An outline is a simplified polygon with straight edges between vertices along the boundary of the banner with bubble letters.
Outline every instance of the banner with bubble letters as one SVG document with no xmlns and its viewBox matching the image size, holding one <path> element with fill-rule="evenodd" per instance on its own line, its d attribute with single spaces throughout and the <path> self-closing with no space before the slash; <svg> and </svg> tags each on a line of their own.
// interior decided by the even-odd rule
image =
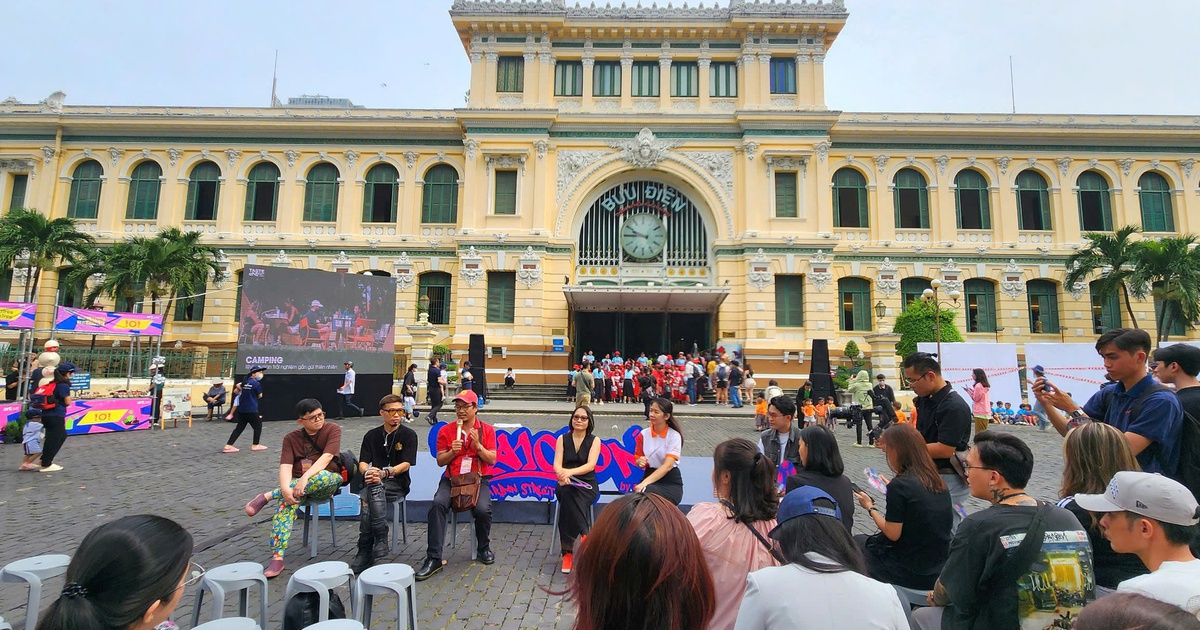
<svg viewBox="0 0 1200 630">
<path fill-rule="evenodd" d="M 158 314 L 109 312 L 57 306 L 54 329 L 58 331 L 66 331 L 87 334 L 111 334 L 135 336 L 161 336 L 163 332 L 163 316 Z"/>
<path fill-rule="evenodd" d="M 36 313 L 36 304 L 15 302 L 0 301 L 0 329 L 33 329 Z"/>
</svg>

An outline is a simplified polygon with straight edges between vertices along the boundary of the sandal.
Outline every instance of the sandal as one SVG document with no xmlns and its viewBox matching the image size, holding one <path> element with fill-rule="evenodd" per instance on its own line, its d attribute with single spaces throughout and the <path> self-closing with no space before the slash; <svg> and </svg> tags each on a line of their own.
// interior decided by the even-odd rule
<svg viewBox="0 0 1200 630">
<path fill-rule="evenodd" d="M 239 452 L 240 449 L 228 444 L 224 446 L 222 453 L 234 453 Z"/>
</svg>

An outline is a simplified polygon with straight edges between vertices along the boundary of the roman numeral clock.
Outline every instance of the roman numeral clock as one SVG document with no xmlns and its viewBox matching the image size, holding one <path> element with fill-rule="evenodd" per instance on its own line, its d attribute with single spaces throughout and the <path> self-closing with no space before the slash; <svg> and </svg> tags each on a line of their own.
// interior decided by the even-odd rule
<svg viewBox="0 0 1200 630">
<path fill-rule="evenodd" d="M 650 261 L 659 257 L 665 248 L 666 240 L 666 227 L 662 220 L 651 214 L 635 214 L 625 216 L 621 231 L 621 248 L 628 257 L 637 261 Z"/>
</svg>

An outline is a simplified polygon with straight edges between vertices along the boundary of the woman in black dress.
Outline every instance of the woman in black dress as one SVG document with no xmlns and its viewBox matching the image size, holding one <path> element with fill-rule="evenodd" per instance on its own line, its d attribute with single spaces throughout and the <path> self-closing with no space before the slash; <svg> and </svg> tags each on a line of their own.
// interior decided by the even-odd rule
<svg viewBox="0 0 1200 630">
<path fill-rule="evenodd" d="M 562 557 L 562 572 L 567 574 L 571 571 L 575 541 L 590 530 L 590 510 L 600 493 L 595 473 L 600 451 L 599 442 L 593 432 L 595 424 L 589 406 L 578 406 L 573 410 L 568 431 L 557 438 L 554 469 L 558 484 L 555 492 L 559 507 L 558 525 Z"/>
</svg>

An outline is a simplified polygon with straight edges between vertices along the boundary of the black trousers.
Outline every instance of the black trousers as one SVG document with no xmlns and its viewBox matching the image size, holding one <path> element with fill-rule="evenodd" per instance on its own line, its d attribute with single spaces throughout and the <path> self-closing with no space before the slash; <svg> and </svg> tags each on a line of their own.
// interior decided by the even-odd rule
<svg viewBox="0 0 1200 630">
<path fill-rule="evenodd" d="M 385 540 L 388 535 L 388 509 L 387 504 L 389 500 L 396 500 L 404 494 L 398 479 L 388 478 L 378 483 L 368 483 L 360 494 L 362 506 L 359 528 L 360 542 L 373 540 L 377 542 Z M 395 509 L 400 509 L 398 504 Z"/>
<path fill-rule="evenodd" d="M 430 395 L 431 407 L 427 415 L 427 420 L 431 425 L 437 422 L 437 414 L 441 409 L 444 402 L 444 398 L 441 392 L 440 385 L 435 385 L 435 390 Z"/>
<path fill-rule="evenodd" d="M 353 394 L 347 394 L 343 393 L 340 394 L 339 407 L 339 415 L 344 418 L 346 417 L 345 410 L 348 407 L 355 410 L 361 417 L 364 413 L 364 409 L 354 404 L 353 399 Z"/>
<path fill-rule="evenodd" d="M 556 486 L 555 490 L 556 498 L 559 504 L 559 514 L 558 527 L 562 554 L 572 553 L 577 539 L 590 531 L 590 510 L 599 494 L 599 488 L 595 485 L 591 488 L 582 488 L 570 484 Z"/>
<path fill-rule="evenodd" d="M 238 423 L 233 430 L 227 443 L 232 446 L 237 440 L 248 424 L 253 430 L 253 440 L 252 444 L 256 445 L 260 444 L 262 428 L 262 419 L 257 411 L 249 412 L 238 411 Z"/>
<path fill-rule="evenodd" d="M 46 434 L 41 459 L 42 466 L 50 466 L 53 462 L 53 460 L 65 442 L 67 435 L 65 425 L 65 417 L 45 416 L 41 418 Z"/>
<path fill-rule="evenodd" d="M 442 560 L 446 530 L 450 513 L 450 483 L 448 477 L 442 476 L 428 513 L 428 538 L 427 559 Z M 477 504 L 472 512 L 479 550 L 490 548 L 490 531 L 492 523 L 492 516 L 489 481 L 485 478 L 481 483 Z"/>
<path fill-rule="evenodd" d="M 921 590 L 931 590 L 939 574 L 920 575 L 906 569 L 903 562 L 887 556 L 887 550 L 873 547 L 867 544 L 868 536 L 859 534 L 853 537 L 864 557 L 870 578 L 889 584 L 893 584 L 912 589 Z"/>
<path fill-rule="evenodd" d="M 855 422 L 856 436 L 856 442 L 861 445 L 863 438 L 863 424 L 865 421 L 867 427 L 869 444 L 874 444 L 874 438 L 872 416 L 872 412 L 864 408 L 861 412 L 861 417 Z"/>
</svg>

